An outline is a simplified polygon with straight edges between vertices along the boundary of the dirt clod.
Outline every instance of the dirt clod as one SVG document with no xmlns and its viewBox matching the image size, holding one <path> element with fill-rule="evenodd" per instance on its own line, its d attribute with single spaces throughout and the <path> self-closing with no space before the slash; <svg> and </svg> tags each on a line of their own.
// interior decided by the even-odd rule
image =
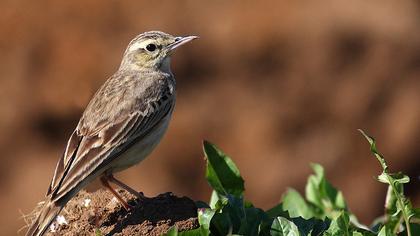
<svg viewBox="0 0 420 236">
<path fill-rule="evenodd" d="M 161 194 L 152 198 L 147 198 L 140 200 L 123 190 L 118 191 L 133 207 L 129 212 L 125 210 L 112 194 L 104 190 L 99 190 L 93 193 L 82 191 L 75 197 L 68 202 L 66 206 L 60 214 L 60 218 L 53 223 L 52 230 L 46 235 L 51 236 L 63 235 L 67 236 L 74 235 L 102 235 L 106 236 L 115 235 L 121 236 L 128 235 L 161 235 L 167 232 L 172 226 L 176 225 L 179 231 L 183 231 L 198 228 L 197 211 L 194 201 L 186 197 L 178 197 L 170 193 Z"/>
</svg>

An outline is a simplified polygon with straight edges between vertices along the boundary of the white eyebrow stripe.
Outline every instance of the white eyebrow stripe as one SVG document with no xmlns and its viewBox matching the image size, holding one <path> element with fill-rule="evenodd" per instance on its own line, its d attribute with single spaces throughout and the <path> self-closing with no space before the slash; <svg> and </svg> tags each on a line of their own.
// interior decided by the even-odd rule
<svg viewBox="0 0 420 236">
<path fill-rule="evenodd" d="M 141 48 L 145 48 L 146 46 L 147 45 L 151 43 L 156 40 L 150 39 L 149 40 L 141 41 L 142 42 L 137 42 L 129 46 L 128 51 L 129 52 L 137 50 Z"/>
</svg>

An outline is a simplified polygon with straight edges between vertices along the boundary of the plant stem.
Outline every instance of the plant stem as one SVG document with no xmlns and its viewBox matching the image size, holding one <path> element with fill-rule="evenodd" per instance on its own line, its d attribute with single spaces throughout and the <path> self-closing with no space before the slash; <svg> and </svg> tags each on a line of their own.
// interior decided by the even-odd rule
<svg viewBox="0 0 420 236">
<path fill-rule="evenodd" d="M 397 203 L 401 209 L 403 218 L 405 223 L 407 232 L 407 236 L 411 236 L 411 232 L 409 220 L 408 214 L 407 214 L 403 200 L 393 183 L 391 177 L 390 179 L 388 173 L 385 172 L 389 182 L 392 187 L 393 192 L 397 199 Z"/>
</svg>

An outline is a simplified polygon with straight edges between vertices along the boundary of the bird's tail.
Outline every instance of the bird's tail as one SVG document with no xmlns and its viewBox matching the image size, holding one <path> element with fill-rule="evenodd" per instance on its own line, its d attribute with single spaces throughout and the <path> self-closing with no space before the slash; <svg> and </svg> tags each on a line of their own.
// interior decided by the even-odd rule
<svg viewBox="0 0 420 236">
<path fill-rule="evenodd" d="M 37 218 L 32 222 L 30 227 L 27 233 L 26 232 L 26 236 L 42 236 L 46 231 L 49 227 L 53 221 L 60 212 L 64 206 L 58 205 L 54 202 L 47 200 L 39 212 Z"/>
</svg>

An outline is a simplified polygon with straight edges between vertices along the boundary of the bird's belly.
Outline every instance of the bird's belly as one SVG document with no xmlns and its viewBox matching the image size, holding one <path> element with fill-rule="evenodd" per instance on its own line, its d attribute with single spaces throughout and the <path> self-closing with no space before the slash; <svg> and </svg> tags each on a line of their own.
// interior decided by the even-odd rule
<svg viewBox="0 0 420 236">
<path fill-rule="evenodd" d="M 160 141 L 167 129 L 170 119 L 170 115 L 169 115 L 161 121 L 150 133 L 133 145 L 114 160 L 109 169 L 104 172 L 109 172 L 113 173 L 121 171 L 141 162 L 144 159 L 151 153 Z"/>
</svg>

